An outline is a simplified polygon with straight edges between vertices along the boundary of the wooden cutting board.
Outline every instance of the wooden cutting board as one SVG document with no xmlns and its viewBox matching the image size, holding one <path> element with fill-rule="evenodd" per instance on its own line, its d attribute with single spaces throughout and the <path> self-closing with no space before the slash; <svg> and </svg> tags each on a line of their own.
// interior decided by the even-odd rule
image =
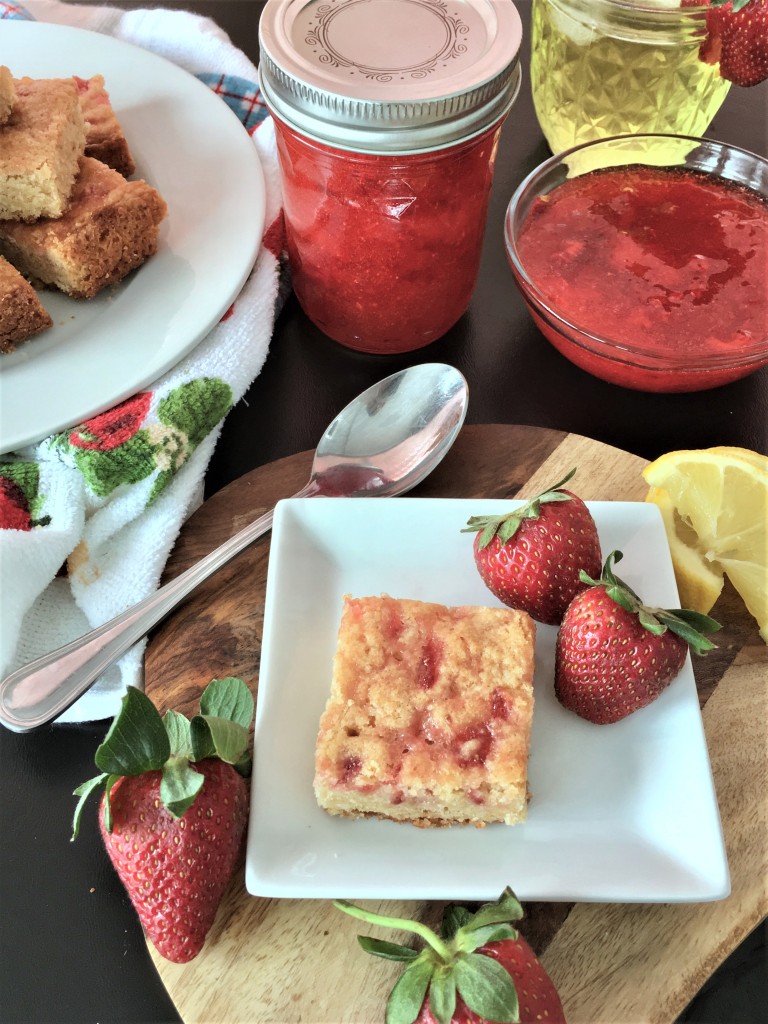
<svg viewBox="0 0 768 1024">
<path fill-rule="evenodd" d="M 715 611 L 724 628 L 718 635 L 718 650 L 694 664 L 732 874 L 732 895 L 724 902 L 690 905 L 639 905 L 527 903 L 522 930 L 542 958 L 561 995 L 569 1024 L 671 1024 L 718 965 L 767 914 L 768 765 L 765 726 L 768 717 L 765 680 L 768 651 L 737 595 L 727 587 Z M 384 1019 L 383 1007 L 398 967 L 362 953 L 354 939 L 361 927 L 323 900 L 273 900 L 248 896 L 241 868 L 234 878 L 203 951 L 190 965 L 174 965 L 149 951 L 185 1024 L 377 1024 Z M 257 689 L 269 539 L 267 535 L 200 587 L 151 639 L 146 658 L 146 689 L 162 710 L 172 707 L 190 714 L 196 710 L 200 693 L 213 676 L 236 675 Z M 452 452 L 413 496 L 479 498 L 530 497 L 578 465 L 575 488 L 585 500 L 643 500 L 642 459 L 581 436 L 526 426 L 465 426 Z M 208 500 L 184 526 L 165 576 L 172 578 L 284 497 L 294 494 L 308 478 L 313 453 L 302 453 L 252 471 Z M 435 926 L 443 906 L 435 903 L 384 901 L 365 905 L 387 915 L 416 916 Z"/>
</svg>

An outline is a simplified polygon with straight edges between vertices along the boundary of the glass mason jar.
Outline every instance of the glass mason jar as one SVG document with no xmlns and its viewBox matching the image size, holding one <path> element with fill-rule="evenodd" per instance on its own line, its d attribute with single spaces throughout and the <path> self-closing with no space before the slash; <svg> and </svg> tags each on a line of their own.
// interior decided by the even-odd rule
<svg viewBox="0 0 768 1024">
<path fill-rule="evenodd" d="M 442 0 L 389 0 L 383 5 L 359 0 L 267 0 L 260 24 L 260 81 L 264 98 L 274 118 L 282 183 L 288 253 L 295 295 L 309 318 L 332 339 L 359 351 L 386 354 L 417 350 L 442 336 L 465 313 L 477 278 L 499 130 L 519 90 L 520 17 L 510 0 L 453 0 L 450 7 Z"/>
<path fill-rule="evenodd" d="M 534 104 L 539 123 L 552 151 L 557 153 L 584 142 L 615 135 L 653 132 L 702 136 L 728 93 L 730 83 L 720 77 L 719 66 L 701 61 L 698 50 L 706 34 L 706 4 L 681 6 L 683 0 L 533 0 L 531 19 L 531 79 Z"/>
</svg>

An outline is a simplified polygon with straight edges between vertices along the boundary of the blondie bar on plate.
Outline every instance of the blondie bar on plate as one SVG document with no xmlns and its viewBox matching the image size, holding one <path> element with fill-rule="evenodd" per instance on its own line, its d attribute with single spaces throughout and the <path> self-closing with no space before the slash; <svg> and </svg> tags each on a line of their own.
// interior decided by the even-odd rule
<svg viewBox="0 0 768 1024">
<path fill-rule="evenodd" d="M 60 217 L 66 209 L 85 146 L 85 126 L 74 79 L 37 79 L 23 78 L 15 80 L 15 102 L 8 118 L 0 127 L 0 220 L 32 221 L 40 217 Z"/>
<path fill-rule="evenodd" d="M 0 125 L 3 125 L 8 119 L 15 103 L 15 86 L 13 77 L 8 67 L 0 64 Z"/>
<path fill-rule="evenodd" d="M 51 317 L 42 305 L 33 287 L 20 275 L 16 269 L 0 256 L 0 354 L 13 351 L 16 345 L 42 330 L 52 325 Z"/>
<path fill-rule="evenodd" d="M 330 697 L 321 719 L 316 748 L 314 790 L 319 805 L 330 814 L 387 818 L 426 827 L 459 824 L 518 823 L 526 819 L 528 755 L 532 717 L 535 624 L 526 613 L 500 608 L 458 607 L 387 597 L 346 597 L 339 631 Z"/>
<path fill-rule="evenodd" d="M 97 159 L 126 177 L 135 171 L 135 164 L 122 128 L 111 104 L 102 75 L 95 75 L 87 79 L 74 77 L 86 126 L 85 155 Z"/>
<path fill-rule="evenodd" d="M 56 287 L 76 298 L 91 298 L 107 285 L 117 283 L 157 250 L 159 225 L 166 214 L 166 205 L 159 193 L 144 181 L 126 181 L 120 174 L 94 158 L 82 157 L 80 163 L 80 170 L 66 214 L 56 219 L 41 219 L 32 224 L 0 220 L 0 252 L 26 276 L 34 281 Z"/>
</svg>

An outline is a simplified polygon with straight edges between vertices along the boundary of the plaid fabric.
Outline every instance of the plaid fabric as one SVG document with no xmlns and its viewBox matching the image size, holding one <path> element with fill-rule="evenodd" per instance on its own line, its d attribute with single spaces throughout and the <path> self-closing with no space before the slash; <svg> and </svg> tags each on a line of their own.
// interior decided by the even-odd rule
<svg viewBox="0 0 768 1024">
<path fill-rule="evenodd" d="M 25 20 L 33 20 L 31 16 L 21 5 L 8 2 L 5 0 L 0 0 L 0 20 L 8 19 Z"/>
<path fill-rule="evenodd" d="M 253 129 L 268 116 L 268 112 L 262 100 L 258 87 L 252 82 L 234 75 L 203 73 L 196 76 L 222 98 L 226 104 L 230 107 L 249 131 Z"/>
</svg>

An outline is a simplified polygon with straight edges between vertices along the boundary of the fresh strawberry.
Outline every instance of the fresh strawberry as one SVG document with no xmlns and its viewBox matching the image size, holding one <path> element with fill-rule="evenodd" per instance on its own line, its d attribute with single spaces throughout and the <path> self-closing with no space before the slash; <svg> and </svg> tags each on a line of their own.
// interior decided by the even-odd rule
<svg viewBox="0 0 768 1024">
<path fill-rule="evenodd" d="M 580 569 L 594 575 L 600 571 L 601 549 L 594 521 L 583 500 L 562 487 L 576 473 L 574 468 L 564 479 L 535 498 L 503 516 L 472 516 L 463 532 L 478 532 L 474 544 L 475 563 L 485 584 L 502 603 L 527 612 L 539 622 L 558 625 L 575 594 L 586 587 L 579 579 Z"/>
<path fill-rule="evenodd" d="M 89 794 L 104 782 L 100 826 L 107 852 L 153 944 L 164 957 L 178 963 L 188 962 L 200 952 L 240 853 L 248 814 L 248 791 L 242 776 L 251 768 L 246 752 L 254 702 L 248 689 L 239 679 L 213 680 L 201 696 L 200 711 L 191 721 L 171 710 L 162 718 L 150 700 L 139 690 L 129 687 L 121 709 L 94 758 L 102 773 L 79 787 L 72 839 L 77 836 L 82 808 Z"/>
<path fill-rule="evenodd" d="M 248 812 L 248 793 L 244 779 L 232 766 L 215 759 L 205 759 L 191 769 L 205 778 L 191 813 L 179 819 L 173 816 L 161 802 L 161 771 L 120 778 L 111 791 L 112 828 L 109 832 L 102 817 L 99 823 L 107 851 L 151 941 L 164 957 L 176 963 L 186 963 L 199 953 L 216 916 L 218 906 L 238 860 Z"/>
<path fill-rule="evenodd" d="M 565 1024 L 563 1009 L 555 987 L 529 945 L 511 925 L 524 915 L 520 904 L 508 887 L 497 902 L 484 905 L 474 915 L 460 905 L 448 905 L 445 909 L 440 937 L 420 922 L 380 916 L 361 909 L 345 901 L 335 901 L 334 906 L 367 923 L 411 931 L 427 944 L 420 950 L 366 936 L 357 936 L 364 951 L 387 959 L 408 964 L 390 995 L 386 1011 L 387 1024 L 477 1024 L 518 1021 L 522 1024 Z"/>
<path fill-rule="evenodd" d="M 555 690 L 560 703 L 596 725 L 616 722 L 654 701 L 681 671 L 689 646 L 700 655 L 716 646 L 702 634 L 720 629 L 719 624 L 707 616 L 685 609 L 668 610 L 644 605 L 635 592 L 613 573 L 613 563 L 621 559 L 622 552 L 609 553 L 599 581 L 582 576 L 589 588 L 576 596 L 566 611 L 556 641 Z"/>
<path fill-rule="evenodd" d="M 720 76 L 740 86 L 749 87 L 768 79 L 768 0 L 710 0 L 707 16 L 707 34 L 700 48 L 700 59 L 711 64 L 719 64 Z"/>
</svg>

